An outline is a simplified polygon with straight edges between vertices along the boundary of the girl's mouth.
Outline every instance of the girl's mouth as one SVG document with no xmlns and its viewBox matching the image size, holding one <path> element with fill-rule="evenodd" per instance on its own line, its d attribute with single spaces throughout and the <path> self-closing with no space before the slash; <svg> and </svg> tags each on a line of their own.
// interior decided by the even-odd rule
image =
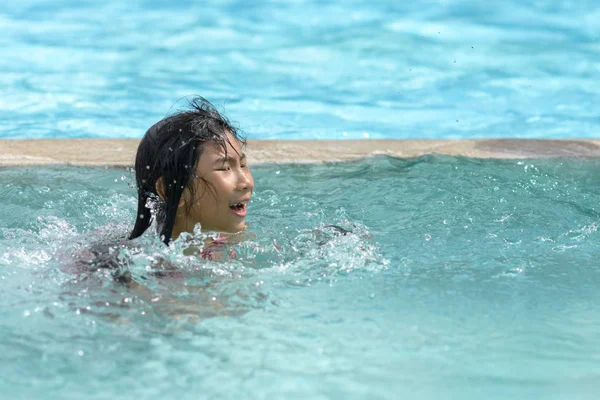
<svg viewBox="0 0 600 400">
<path fill-rule="evenodd" d="M 246 206 L 246 204 L 244 203 L 239 203 L 231 206 L 230 207 L 233 213 L 240 217 L 245 217 L 247 213 Z"/>
</svg>

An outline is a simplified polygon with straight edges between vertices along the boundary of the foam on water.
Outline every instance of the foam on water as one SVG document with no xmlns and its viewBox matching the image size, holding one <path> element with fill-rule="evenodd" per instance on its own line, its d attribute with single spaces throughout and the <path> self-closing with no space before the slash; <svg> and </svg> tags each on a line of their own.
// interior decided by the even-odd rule
<svg viewBox="0 0 600 400">
<path fill-rule="evenodd" d="M 253 170 L 258 187 L 249 210 L 250 231 L 220 248 L 221 262 L 187 255 L 186 250 L 204 246 L 204 234 L 188 235 L 167 248 L 152 234 L 132 243 L 122 242 L 137 210 L 129 171 L 64 167 L 41 169 L 0 169 L 0 253 L 0 351 L 7 366 L 0 379 L 0 389 L 17 397 L 69 398 L 85 393 L 93 399 L 126 396 L 194 398 L 199 394 L 224 398 L 285 398 L 299 396 L 314 398 L 438 398 L 442 392 L 450 398 L 593 398 L 598 390 L 600 317 L 597 311 L 600 271 L 596 261 L 599 248 L 598 161 L 567 160 L 500 161 L 431 156 L 407 160 L 379 157 L 348 164 L 263 166 Z M 111 245 L 110 256 L 121 261 L 118 275 L 127 274 L 138 284 L 130 287 L 114 281 L 115 271 L 99 268 L 86 258 L 100 243 Z"/>
</svg>

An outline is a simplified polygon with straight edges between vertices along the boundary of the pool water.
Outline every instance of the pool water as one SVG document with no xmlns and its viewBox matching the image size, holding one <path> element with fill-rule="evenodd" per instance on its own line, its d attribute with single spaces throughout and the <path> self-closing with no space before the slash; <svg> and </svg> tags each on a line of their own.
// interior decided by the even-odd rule
<svg viewBox="0 0 600 400">
<path fill-rule="evenodd" d="M 250 230 L 243 239 L 226 245 L 236 251 L 237 258 L 215 262 L 184 255 L 185 242 L 177 240 L 169 250 L 150 234 L 139 240 L 137 250 L 116 248 L 114 254 L 143 288 L 127 288 L 102 270 L 90 274 L 72 268 L 71 255 L 86 250 L 91 243 L 118 237 L 129 230 L 136 211 L 131 171 L 69 167 L 0 169 L 0 348 L 3 372 L 0 376 L 0 391 L 10 398 L 182 398 L 438 399 L 493 398 L 594 399 L 600 389 L 600 270 L 597 259 L 600 248 L 599 223 L 600 162 L 596 160 L 481 160 L 451 157 L 429 156 L 415 159 L 376 157 L 348 164 L 259 166 L 253 169 L 257 187 L 249 212 Z M 175 271 L 164 271 L 154 262 L 161 257 L 177 267 Z"/>
<path fill-rule="evenodd" d="M 324 2 L 317 0 L 271 1 L 173 1 L 84 2 L 69 0 L 6 0 L 0 8 L 0 83 L 3 88 L 0 110 L 0 138 L 78 138 L 83 137 L 138 138 L 154 123 L 186 103 L 179 98 L 199 93 L 218 105 L 254 139 L 459 138 L 519 137 L 524 138 L 597 138 L 599 133 L 600 69 L 600 2 L 593 0 L 509 0 L 483 3 L 476 0 L 371 1 Z"/>
</svg>

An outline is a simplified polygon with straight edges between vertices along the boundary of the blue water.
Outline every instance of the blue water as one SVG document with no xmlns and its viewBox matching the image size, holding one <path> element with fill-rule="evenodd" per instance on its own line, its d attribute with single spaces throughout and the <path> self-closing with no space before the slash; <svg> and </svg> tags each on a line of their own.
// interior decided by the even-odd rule
<svg viewBox="0 0 600 400">
<path fill-rule="evenodd" d="M 139 138 L 150 125 L 185 103 L 179 98 L 199 93 L 217 104 L 254 139 L 445 138 L 517 137 L 522 138 L 591 138 L 600 135 L 600 2 L 596 0 L 419 1 L 383 1 L 363 0 L 328 2 L 306 0 L 288 1 L 157 1 L 97 2 L 24 0 L 5 2 L 0 7 L 0 84 L 3 88 L 0 103 L 0 138 L 73 138 L 78 137 Z"/>
<path fill-rule="evenodd" d="M 600 269 L 597 261 L 600 248 L 600 161 L 530 160 L 504 161 L 431 156 L 409 160 L 379 157 L 348 164 L 258 167 L 253 170 L 258 187 L 249 209 L 250 232 L 227 246 L 237 251 L 237 258 L 213 263 L 183 254 L 186 244 L 177 240 L 169 250 L 150 234 L 139 242 L 140 249 L 112 249 L 143 289 L 116 284 L 106 272 L 88 273 L 73 267 L 72 254 L 84 254 L 90 243 L 126 233 L 135 214 L 131 171 L 67 167 L 0 169 L 0 394 L 11 399 L 217 398 L 222 399 L 596 399 L 600 389 Z M 163 270 L 156 260 L 162 257 L 177 267 L 175 271 Z M 330 225 L 338 225 L 353 232 L 340 236 Z"/>
</svg>

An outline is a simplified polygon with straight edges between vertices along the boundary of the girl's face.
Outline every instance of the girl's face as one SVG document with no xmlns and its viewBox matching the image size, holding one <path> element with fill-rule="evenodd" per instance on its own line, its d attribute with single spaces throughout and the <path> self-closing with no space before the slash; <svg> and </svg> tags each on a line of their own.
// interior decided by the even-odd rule
<svg viewBox="0 0 600 400">
<path fill-rule="evenodd" d="M 180 208 L 185 219 L 186 231 L 192 231 L 195 224 L 200 222 L 203 231 L 239 232 L 245 229 L 246 225 L 245 219 L 248 205 L 254 188 L 254 182 L 246 161 L 246 157 L 237 140 L 227 131 L 227 156 L 222 146 L 213 141 L 206 142 L 196 168 L 196 175 L 209 183 L 210 187 L 201 179 L 193 178 L 194 192 L 185 191 L 184 198 L 187 204 Z"/>
</svg>

